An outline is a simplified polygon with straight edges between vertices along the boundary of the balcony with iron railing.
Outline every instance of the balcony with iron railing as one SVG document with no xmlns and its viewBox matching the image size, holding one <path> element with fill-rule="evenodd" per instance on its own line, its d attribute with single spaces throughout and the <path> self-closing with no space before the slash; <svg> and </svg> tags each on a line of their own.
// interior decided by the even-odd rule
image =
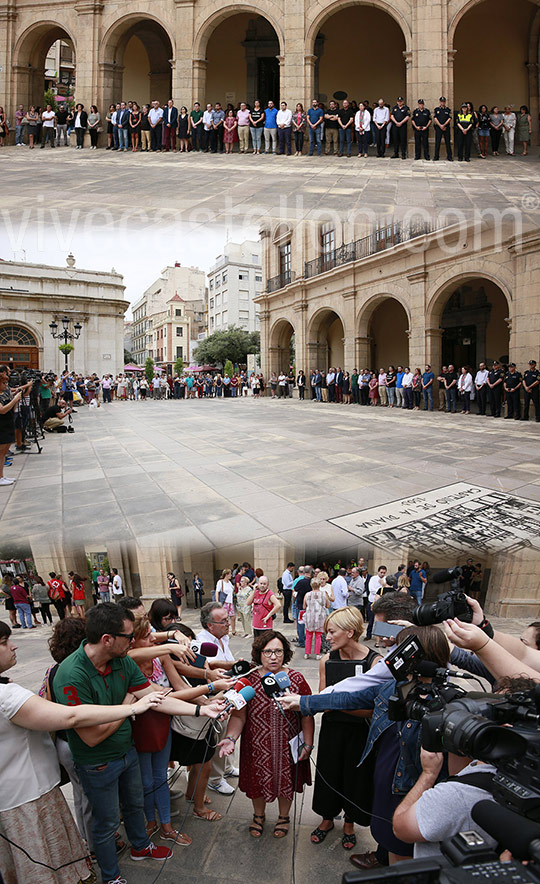
<svg viewBox="0 0 540 884">
<path fill-rule="evenodd" d="M 420 219 L 406 225 L 397 222 L 378 228 L 367 236 L 353 242 L 347 243 L 316 258 L 304 263 L 304 279 L 310 279 L 341 266 L 363 259 L 401 244 L 432 232 L 437 229 L 437 225 L 430 220 Z M 283 273 L 268 280 L 266 289 L 267 293 L 274 293 L 297 279 L 295 273 L 291 272 Z"/>
</svg>

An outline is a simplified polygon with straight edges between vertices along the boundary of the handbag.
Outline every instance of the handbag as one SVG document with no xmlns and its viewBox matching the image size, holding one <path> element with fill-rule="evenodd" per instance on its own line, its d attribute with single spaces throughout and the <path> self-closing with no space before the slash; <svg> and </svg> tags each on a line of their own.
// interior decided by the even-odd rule
<svg viewBox="0 0 540 884">
<path fill-rule="evenodd" d="M 167 714 L 162 713 L 152 709 L 150 709 L 141 715 L 136 717 L 132 724 L 132 733 L 135 745 L 138 752 L 157 752 L 162 750 L 165 746 L 168 740 L 171 723 L 170 718 Z"/>
<path fill-rule="evenodd" d="M 221 605 L 225 604 L 225 603 L 227 596 L 226 592 L 222 589 L 218 589 L 218 601 Z M 223 582 L 221 579 L 218 584 L 218 587 L 220 583 L 222 588 L 223 586 Z"/>
<path fill-rule="evenodd" d="M 204 717 L 202 723 L 200 717 L 185 715 L 174 715 L 171 720 L 171 724 L 172 730 L 179 734 L 192 740 L 201 740 L 206 739 L 208 732 L 208 726 L 210 723 L 210 719 Z"/>
</svg>

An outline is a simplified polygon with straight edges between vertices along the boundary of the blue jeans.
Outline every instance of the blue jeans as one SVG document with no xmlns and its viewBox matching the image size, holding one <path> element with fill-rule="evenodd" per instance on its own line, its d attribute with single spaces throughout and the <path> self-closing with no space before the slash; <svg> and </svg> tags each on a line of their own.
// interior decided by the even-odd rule
<svg viewBox="0 0 540 884">
<path fill-rule="evenodd" d="M 297 623 L 297 631 L 298 643 L 299 647 L 305 647 L 305 626 L 303 622 L 302 623 L 298 621 L 299 610 L 295 602 L 292 607 L 292 612 L 293 618 Z"/>
<path fill-rule="evenodd" d="M 343 154 L 345 143 L 347 146 L 347 155 L 350 156 L 351 154 L 352 140 L 352 129 L 350 126 L 346 129 L 340 128 L 339 133 L 339 152 Z"/>
<path fill-rule="evenodd" d="M 33 624 L 32 623 L 31 609 L 29 603 L 20 603 L 16 602 L 15 607 L 18 613 L 20 622 L 23 629 L 28 628 L 32 628 Z"/>
<path fill-rule="evenodd" d="M 101 591 L 100 589 L 99 594 L 100 600 L 102 603 L 105 602 L 110 602 L 110 594 L 108 590 L 106 591 Z"/>
<path fill-rule="evenodd" d="M 447 412 L 456 413 L 457 399 L 456 387 L 454 386 L 446 390 Z"/>
<path fill-rule="evenodd" d="M 170 731 L 166 745 L 161 751 L 152 753 L 148 752 L 138 754 L 141 775 L 144 795 L 144 811 L 147 822 L 155 820 L 156 816 L 155 810 L 157 809 L 161 825 L 170 823 L 170 794 L 167 779 L 167 774 L 172 736 Z"/>
<path fill-rule="evenodd" d="M 263 131 L 261 127 L 255 127 L 251 126 L 250 129 L 253 147 L 254 150 L 260 150 L 261 148 L 262 137 Z"/>
<path fill-rule="evenodd" d="M 410 595 L 412 595 L 415 599 L 418 605 L 422 604 L 423 592 L 423 588 L 418 590 L 414 590 L 410 588 L 409 591 Z"/>
<path fill-rule="evenodd" d="M 24 144 L 24 132 L 25 126 L 23 125 L 16 125 L 16 144 Z"/>
<path fill-rule="evenodd" d="M 319 126 L 315 129 L 309 128 L 309 155 L 312 156 L 314 149 L 316 144 L 318 156 L 321 156 L 321 152 L 322 134 L 321 126 Z"/>
<path fill-rule="evenodd" d="M 119 144 L 119 131 L 120 131 L 116 125 L 114 126 L 113 127 L 113 140 L 114 148 L 118 150 Z"/>
<path fill-rule="evenodd" d="M 127 128 L 123 127 L 124 128 L 118 128 L 119 145 L 119 149 L 123 149 L 127 150 L 128 146 L 128 132 Z"/>
<path fill-rule="evenodd" d="M 136 750 L 133 746 L 124 757 L 104 764 L 76 764 L 76 769 L 83 788 L 92 808 L 92 828 L 94 849 L 104 882 L 109 881 L 119 876 L 120 872 L 116 853 L 115 833 L 120 824 L 120 807 L 122 808 L 123 822 L 131 845 L 137 850 L 142 850 L 148 846 L 150 842 L 146 832 L 143 808 L 143 788 L 138 758 Z M 98 746 L 95 754 L 99 753 Z"/>
<path fill-rule="evenodd" d="M 424 410 L 428 410 L 433 411 L 433 394 L 432 385 L 426 389 L 423 390 Z"/>
</svg>

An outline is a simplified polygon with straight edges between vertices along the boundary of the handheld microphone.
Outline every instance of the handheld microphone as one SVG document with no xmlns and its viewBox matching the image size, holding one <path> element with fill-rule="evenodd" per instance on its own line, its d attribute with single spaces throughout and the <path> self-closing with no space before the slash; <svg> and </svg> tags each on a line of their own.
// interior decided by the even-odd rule
<svg viewBox="0 0 540 884">
<path fill-rule="evenodd" d="M 193 640 L 190 644 L 190 649 L 196 653 L 201 655 L 205 657 L 209 657 L 211 658 L 217 656 L 218 652 L 218 646 L 211 642 L 200 642 Z"/>
<path fill-rule="evenodd" d="M 469 679 L 476 679 L 473 674 L 459 670 L 453 670 L 442 667 L 438 667 L 435 662 L 427 660 L 419 660 L 415 665 L 415 669 L 418 674 L 425 677 L 449 677 L 447 676 Z"/>
<path fill-rule="evenodd" d="M 234 663 L 230 670 L 231 676 L 241 676 L 246 674 L 251 671 L 251 664 L 246 660 L 239 660 Z"/>
<path fill-rule="evenodd" d="M 227 715 L 230 710 L 234 709 L 239 710 L 245 707 L 255 696 L 255 691 L 252 686 L 248 685 L 237 692 L 236 690 L 232 689 L 225 692 L 224 697 L 226 705 L 225 708 L 219 717 L 222 718 Z"/>
<path fill-rule="evenodd" d="M 282 670 L 281 672 L 276 673 L 275 678 L 281 692 L 284 693 L 288 691 L 291 686 L 291 682 L 289 677 L 286 672 Z"/>
<path fill-rule="evenodd" d="M 540 861 L 540 825 L 490 800 L 482 800 L 473 806 L 471 814 L 474 821 L 499 842 L 500 845 L 510 851 L 514 859 Z"/>
<path fill-rule="evenodd" d="M 283 670 L 275 674 L 269 673 L 261 678 L 261 683 L 264 691 L 267 696 L 272 699 L 277 699 L 277 697 L 282 696 L 290 688 L 291 684 L 289 677 Z"/>
<path fill-rule="evenodd" d="M 239 692 L 246 687 L 252 687 L 252 686 L 247 678 L 242 678 L 238 677 L 236 681 L 232 690 Z"/>
</svg>

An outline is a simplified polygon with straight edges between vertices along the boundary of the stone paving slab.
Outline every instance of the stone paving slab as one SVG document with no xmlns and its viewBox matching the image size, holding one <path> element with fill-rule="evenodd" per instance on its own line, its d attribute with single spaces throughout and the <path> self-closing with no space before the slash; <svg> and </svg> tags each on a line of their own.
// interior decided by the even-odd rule
<svg viewBox="0 0 540 884">
<path fill-rule="evenodd" d="M 269 536 L 319 538 L 349 546 L 352 540 L 346 532 L 326 523 L 327 519 L 460 481 L 505 491 L 536 501 L 540 493 L 540 426 L 483 417 L 400 411 L 262 398 L 258 400 L 116 402 L 93 411 L 81 407 L 76 417 L 74 435 L 46 435 L 43 455 L 17 455 L 7 473 L 17 478 L 15 485 L 0 489 L 0 530 L 5 541 L 61 530 L 65 539 L 103 542 L 106 538 L 129 539 L 169 530 L 182 531 L 202 548 L 219 547 Z M 117 450 L 121 468 L 105 454 Z M 230 443 L 223 445 L 223 427 L 227 427 Z"/>
</svg>

